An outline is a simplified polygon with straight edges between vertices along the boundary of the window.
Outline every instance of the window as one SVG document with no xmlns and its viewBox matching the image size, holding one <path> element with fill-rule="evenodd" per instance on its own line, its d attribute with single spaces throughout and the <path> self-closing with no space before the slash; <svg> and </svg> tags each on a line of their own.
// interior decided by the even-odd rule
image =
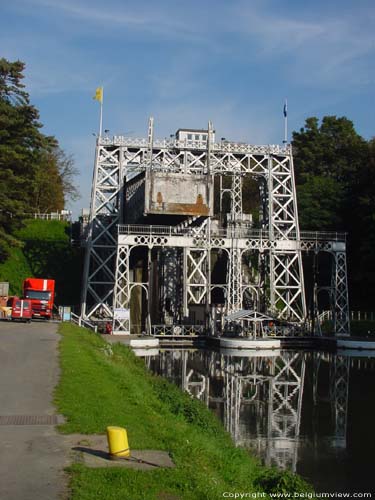
<svg viewBox="0 0 375 500">
<path fill-rule="evenodd" d="M 195 135 L 195 140 L 198 141 L 199 141 L 200 137 L 200 135 L 198 134 Z"/>
<path fill-rule="evenodd" d="M 187 138 L 189 139 L 187 140 L 192 140 L 192 134 L 188 134 Z"/>
</svg>

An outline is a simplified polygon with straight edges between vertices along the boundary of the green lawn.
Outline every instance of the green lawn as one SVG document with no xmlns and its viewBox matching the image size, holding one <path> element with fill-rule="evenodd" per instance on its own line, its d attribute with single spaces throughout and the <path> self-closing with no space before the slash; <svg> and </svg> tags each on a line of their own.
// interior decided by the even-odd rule
<svg viewBox="0 0 375 500">
<path fill-rule="evenodd" d="M 251 492 L 282 492 L 311 491 L 311 487 L 300 478 L 289 473 L 263 467 L 243 449 L 234 447 L 231 438 L 216 418 L 205 406 L 162 378 L 149 373 L 142 362 L 126 347 L 118 345 L 110 346 L 97 335 L 84 329 L 65 323 L 60 328 L 62 339 L 60 346 L 61 366 L 62 370 L 61 379 L 55 393 L 55 400 L 59 411 L 67 417 L 67 423 L 61 426 L 60 430 L 65 433 L 103 434 L 108 425 L 117 425 L 127 428 L 130 449 L 157 449 L 169 451 L 177 468 L 143 472 L 118 468 L 90 469 L 80 465 L 70 466 L 72 499 L 127 499 L 136 500 L 171 499 L 175 498 L 192 500 L 220 499 L 224 491 Z"/>
</svg>

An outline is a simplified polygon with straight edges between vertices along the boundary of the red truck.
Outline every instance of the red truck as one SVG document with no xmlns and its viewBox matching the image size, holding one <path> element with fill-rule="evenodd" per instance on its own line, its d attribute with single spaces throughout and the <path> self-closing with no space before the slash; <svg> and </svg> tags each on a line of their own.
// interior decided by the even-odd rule
<svg viewBox="0 0 375 500">
<path fill-rule="evenodd" d="M 55 285 L 55 281 L 51 279 L 35 278 L 26 278 L 23 283 L 23 298 L 31 300 L 32 310 L 32 317 L 50 319 L 52 316 L 52 312 L 54 303 Z"/>
</svg>

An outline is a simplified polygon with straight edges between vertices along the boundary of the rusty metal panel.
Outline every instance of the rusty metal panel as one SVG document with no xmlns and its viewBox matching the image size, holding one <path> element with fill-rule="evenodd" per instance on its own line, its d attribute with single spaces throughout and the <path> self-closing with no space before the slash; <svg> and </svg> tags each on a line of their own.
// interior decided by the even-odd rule
<svg viewBox="0 0 375 500">
<path fill-rule="evenodd" d="M 145 214 L 186 215 L 192 215 L 207 216 L 213 214 L 213 205 L 212 200 L 213 184 L 210 175 L 188 175 L 172 173 L 148 172 L 146 176 L 145 197 Z"/>
</svg>

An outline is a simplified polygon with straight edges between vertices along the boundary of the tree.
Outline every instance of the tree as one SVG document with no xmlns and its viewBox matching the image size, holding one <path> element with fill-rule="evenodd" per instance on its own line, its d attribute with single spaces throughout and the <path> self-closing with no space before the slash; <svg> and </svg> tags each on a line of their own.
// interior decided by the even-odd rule
<svg viewBox="0 0 375 500">
<path fill-rule="evenodd" d="M 351 121 L 344 117 L 327 116 L 323 118 L 320 127 L 318 118 L 313 117 L 306 119 L 305 127 L 293 133 L 293 147 L 297 189 L 301 227 L 305 229 L 336 230 L 349 230 L 352 224 L 352 201 L 361 170 L 368 154 L 368 146 L 365 140 L 357 134 Z"/>
<path fill-rule="evenodd" d="M 319 126 L 318 118 L 308 118 L 303 129 L 293 133 L 293 146 L 296 177 L 298 205 L 302 229 L 343 231 L 347 232 L 347 252 L 350 298 L 352 308 L 373 308 L 375 296 L 375 140 L 367 142 L 356 132 L 352 122 L 345 117 L 325 116 Z"/>
<path fill-rule="evenodd" d="M 73 158 L 66 155 L 64 151 L 58 146 L 53 146 L 50 151 L 45 151 L 41 157 L 35 172 L 35 180 L 33 198 L 35 212 L 48 213 L 54 210 L 62 210 L 67 200 L 75 200 L 79 198 L 79 194 L 76 186 L 74 183 L 74 177 L 77 173 L 77 169 L 75 168 Z"/>
<path fill-rule="evenodd" d="M 39 112 L 30 102 L 29 96 L 23 83 L 25 64 L 20 61 L 10 62 L 3 58 L 0 61 L 0 234 L 10 234 L 19 223 L 23 213 L 43 210 L 47 211 L 58 210 L 64 207 L 65 200 L 70 197 L 77 197 L 78 193 L 73 184 L 73 177 L 76 173 L 72 159 L 64 154 L 55 137 L 44 135 L 41 131 L 42 126 L 39 120 Z M 7 245 L 3 243 L 0 255 L 4 256 Z M 0 237 L 0 241 L 4 242 L 5 238 Z"/>
<path fill-rule="evenodd" d="M 302 228 L 313 230 L 326 230 L 330 229 L 334 230 L 343 226 L 343 221 L 341 215 L 336 208 L 343 204 L 344 194 L 343 187 L 334 179 L 321 176 L 307 175 L 304 184 L 300 185 L 298 189 L 299 223 Z"/>
<path fill-rule="evenodd" d="M 72 155 L 67 155 L 60 147 L 56 147 L 54 151 L 54 157 L 56 164 L 62 183 L 62 188 L 64 195 L 64 203 L 68 200 L 75 201 L 81 197 L 75 183 L 75 178 L 78 174 L 78 170 L 75 166 L 74 161 Z"/>
</svg>

